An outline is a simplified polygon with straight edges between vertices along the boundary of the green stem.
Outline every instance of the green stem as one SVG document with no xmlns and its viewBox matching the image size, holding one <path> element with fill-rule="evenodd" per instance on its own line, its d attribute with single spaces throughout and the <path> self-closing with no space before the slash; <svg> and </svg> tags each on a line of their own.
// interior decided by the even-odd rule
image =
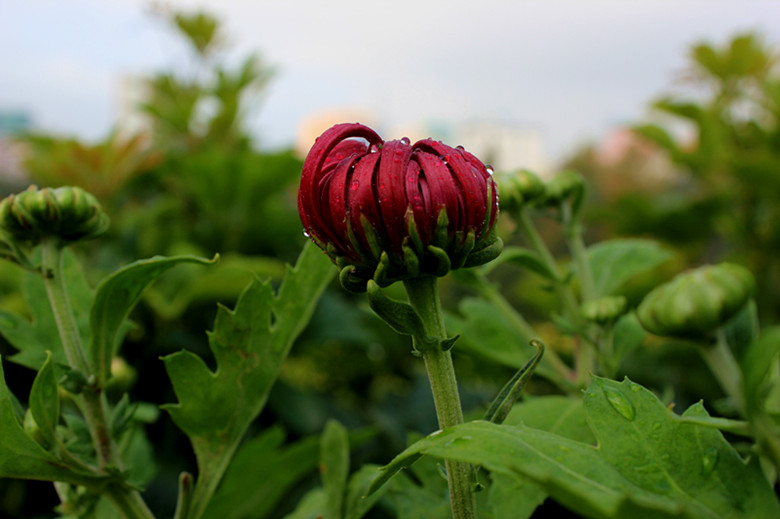
<svg viewBox="0 0 780 519">
<path fill-rule="evenodd" d="M 99 470 L 103 471 L 108 465 L 122 469 L 121 461 L 117 455 L 108 425 L 108 405 L 101 387 L 96 385 L 94 373 L 88 359 L 74 315 L 64 276 L 62 247 L 56 240 L 50 239 L 41 243 L 41 266 L 45 286 L 63 348 L 70 367 L 82 373 L 89 383 L 76 399 L 91 435 L 98 456 Z M 127 518 L 153 518 L 138 492 L 116 484 L 106 488 L 106 494 Z"/>
<path fill-rule="evenodd" d="M 700 348 L 701 353 L 705 361 L 727 395 L 732 398 L 739 412 L 744 415 L 745 405 L 742 389 L 742 376 L 737 362 L 729 346 L 723 329 L 719 328 L 716 332 L 716 345 L 704 346 Z"/>
<path fill-rule="evenodd" d="M 512 306 L 495 286 L 480 272 L 474 272 L 475 283 L 471 285 L 482 297 L 491 302 L 522 336 L 529 340 L 537 336 L 536 332 L 517 310 Z M 561 359 L 555 351 L 547 349 L 541 362 L 549 365 L 557 376 L 554 381 L 563 389 L 569 390 L 573 389 L 571 382 L 573 374 L 569 366 Z"/>
<path fill-rule="evenodd" d="M 154 519 L 154 516 L 138 492 L 129 490 L 120 484 L 113 484 L 104 489 L 104 493 L 122 513 L 125 518 L 130 519 Z"/>
<path fill-rule="evenodd" d="M 447 338 L 440 303 L 437 285 L 437 278 L 432 275 L 408 280 L 404 282 L 410 303 L 420 316 L 427 335 L 436 339 L 434 344 L 429 344 L 420 349 L 428 373 L 440 428 L 442 429 L 463 423 L 463 417 L 454 369 L 450 352 L 442 350 L 442 342 Z M 445 460 L 453 515 L 453 519 L 476 519 L 476 508 L 474 490 L 473 468 L 468 464 L 451 460 Z"/>
<path fill-rule="evenodd" d="M 570 206 L 567 204 L 563 206 L 564 234 L 570 251 L 576 267 L 580 283 L 581 295 L 581 301 L 587 301 L 595 298 L 596 294 L 595 285 L 582 234 L 582 227 L 579 221 L 574 219 Z"/>
<path fill-rule="evenodd" d="M 562 282 L 562 276 L 558 265 L 555 259 L 536 229 L 528 213 L 524 210 L 520 210 L 516 220 L 519 224 L 522 232 L 532 247 L 537 253 L 550 271 L 555 277 L 554 284 L 554 288 L 569 318 L 577 319 L 579 315 L 579 305 L 571 290 L 566 284 Z"/>
</svg>

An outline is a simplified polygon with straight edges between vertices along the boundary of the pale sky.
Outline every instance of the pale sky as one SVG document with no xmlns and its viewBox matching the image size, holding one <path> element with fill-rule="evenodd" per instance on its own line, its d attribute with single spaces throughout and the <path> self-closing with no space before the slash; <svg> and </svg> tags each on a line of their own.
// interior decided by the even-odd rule
<svg viewBox="0 0 780 519">
<path fill-rule="evenodd" d="M 691 44 L 703 40 L 721 43 L 735 33 L 756 29 L 775 47 L 780 43 L 780 1 L 741 0 L 653 1 L 646 0 L 448 1 L 254 0 L 168 1 L 173 7 L 202 7 L 223 18 L 237 58 L 256 50 L 277 72 L 250 122 L 259 144 L 270 147 L 292 144 L 300 122 L 325 110 L 336 108 L 372 112 L 383 127 L 401 127 L 424 123 L 444 124 L 490 119 L 534 128 L 542 133 L 549 154 L 556 157 L 573 150 L 578 144 L 597 139 L 617 125 L 639 121 L 649 100 L 670 89 Z M 90 139 L 104 137 L 117 119 L 117 88 L 123 77 L 170 69 L 187 70 L 187 54 L 161 22 L 147 14 L 149 2 L 126 0 L 0 0 L 0 109 L 28 110 L 38 129 Z"/>
</svg>

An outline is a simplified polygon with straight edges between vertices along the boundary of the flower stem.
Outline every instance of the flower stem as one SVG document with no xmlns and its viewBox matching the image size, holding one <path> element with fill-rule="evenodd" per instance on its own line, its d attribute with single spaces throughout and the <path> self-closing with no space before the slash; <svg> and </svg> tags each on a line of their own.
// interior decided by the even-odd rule
<svg viewBox="0 0 780 519">
<path fill-rule="evenodd" d="M 442 429 L 463 423 L 463 417 L 454 369 L 450 352 L 442 349 L 442 342 L 447 338 L 440 303 L 437 285 L 437 278 L 433 276 L 425 276 L 404 281 L 410 303 L 420 316 L 427 335 L 436 341 L 424 345 L 416 344 L 423 358 L 428 373 L 440 428 Z M 453 515 L 453 519 L 476 519 L 476 511 L 474 491 L 473 469 L 469 464 L 445 459 Z"/>
<path fill-rule="evenodd" d="M 89 383 L 75 399 L 83 415 L 92 438 L 98 458 L 99 470 L 103 471 L 109 466 L 121 469 L 121 463 L 110 434 L 108 423 L 108 404 L 102 389 L 95 382 L 95 376 L 88 359 L 74 315 L 64 276 L 62 247 L 57 241 L 50 239 L 41 243 L 41 265 L 44 283 L 64 351 L 70 367 L 82 373 Z M 154 518 L 138 492 L 118 484 L 112 484 L 105 489 L 105 493 L 127 518 L 133 519 Z"/>
<path fill-rule="evenodd" d="M 716 332 L 716 341 L 715 345 L 701 347 L 700 350 L 705 361 L 725 392 L 734 402 L 738 411 L 743 415 L 745 411 L 745 404 L 742 389 L 742 376 L 737 362 L 729 346 L 723 329 L 719 328 Z"/>
</svg>

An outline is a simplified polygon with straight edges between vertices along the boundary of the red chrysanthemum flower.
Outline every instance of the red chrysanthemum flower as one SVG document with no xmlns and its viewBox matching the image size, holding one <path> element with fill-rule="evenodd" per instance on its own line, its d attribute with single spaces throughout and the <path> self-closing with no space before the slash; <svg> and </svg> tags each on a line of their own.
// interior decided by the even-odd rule
<svg viewBox="0 0 780 519">
<path fill-rule="evenodd" d="M 342 284 L 352 290 L 363 291 L 368 279 L 373 279 L 381 286 L 420 275 L 442 276 L 452 269 L 485 263 L 500 253 L 501 243 L 494 230 L 498 209 L 498 192 L 488 167 L 461 147 L 454 148 L 428 138 L 412 144 L 406 139 L 384 142 L 371 128 L 358 124 L 340 124 L 331 128 L 316 140 L 304 163 L 298 199 L 299 212 L 305 231 L 331 258 L 340 267 Z"/>
</svg>

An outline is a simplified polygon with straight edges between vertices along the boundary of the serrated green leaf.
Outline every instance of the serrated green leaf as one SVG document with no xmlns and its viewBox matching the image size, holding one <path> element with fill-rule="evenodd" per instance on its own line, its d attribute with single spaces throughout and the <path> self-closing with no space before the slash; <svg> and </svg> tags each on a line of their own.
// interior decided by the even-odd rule
<svg viewBox="0 0 780 519">
<path fill-rule="evenodd" d="M 30 272 L 23 272 L 22 291 L 30 308 L 31 320 L 12 312 L 0 311 L 0 333 L 19 352 L 9 357 L 11 361 L 37 371 L 43 366 L 47 358 L 47 351 L 51 352 L 55 363 L 67 364 L 67 360 L 62 346 L 44 283 L 40 275 Z M 89 310 L 92 300 L 92 292 L 76 259 L 70 250 L 63 250 L 63 274 L 68 291 L 71 306 L 82 340 L 86 345 L 89 335 Z"/>
<path fill-rule="evenodd" d="M 329 259 L 313 244 L 307 242 L 295 267 L 288 269 L 276 296 L 269 283 L 255 280 L 242 293 L 233 311 L 220 305 L 213 330 L 209 335 L 209 344 L 217 365 L 216 371 L 212 372 L 200 357 L 185 351 L 170 355 L 163 359 L 179 403 L 164 406 L 174 421 L 189 437 L 196 455 L 199 473 L 192 506 L 194 510 L 204 509 L 246 429 L 263 408 L 281 365 L 296 338 L 308 322 L 321 293 L 335 274 Z"/>
<path fill-rule="evenodd" d="M 314 472 L 317 465 L 320 440 L 316 437 L 308 438 L 296 442 L 288 446 L 284 446 L 284 432 L 279 428 L 271 428 L 260 435 L 242 444 L 233 459 L 218 490 L 210 502 L 203 517 L 207 519 L 259 519 L 267 517 L 273 511 L 291 487 L 307 474 Z"/>
<path fill-rule="evenodd" d="M 90 317 L 91 340 L 89 344 L 89 356 L 100 387 L 104 387 L 110 375 L 110 367 L 111 361 L 118 348 L 122 335 L 120 331 L 129 314 L 138 301 L 144 289 L 153 281 L 167 270 L 179 264 L 186 263 L 208 264 L 214 261 L 190 256 L 177 256 L 175 257 L 155 257 L 134 262 L 118 270 L 102 280 L 97 289 L 91 306 Z"/>
<path fill-rule="evenodd" d="M 774 493 L 756 464 L 747 465 L 717 430 L 677 420 L 651 392 L 627 380 L 622 383 L 595 378 L 585 395 L 585 407 L 590 425 L 598 441 L 597 447 L 525 426 L 498 425 L 485 422 L 471 422 L 435 433 L 413 445 L 389 464 L 371 487 L 376 489 L 395 472 L 422 454 L 482 465 L 492 471 L 514 477 L 519 474 L 532 480 L 559 502 L 580 514 L 591 517 L 640 517 L 653 518 L 672 517 L 709 518 L 776 517 L 780 512 Z M 695 404 L 683 416 L 703 417 L 708 415 L 700 404 Z"/>
<path fill-rule="evenodd" d="M 329 420 L 322 434 L 320 449 L 320 474 L 326 498 L 326 505 L 323 515 L 323 519 L 341 519 L 343 514 L 347 480 L 349 469 L 349 443 L 346 429 L 337 421 Z"/>
<path fill-rule="evenodd" d="M 595 444 L 596 440 L 587 423 L 582 398 L 558 395 L 547 395 L 543 396 L 529 396 L 515 406 L 507 417 L 505 423 L 509 425 L 525 425 L 532 428 L 557 434 L 563 437 L 591 445 Z"/>
<path fill-rule="evenodd" d="M 87 486 L 94 489 L 99 488 L 108 481 L 106 477 L 69 468 L 67 465 L 45 450 L 25 433 L 14 409 L 13 399 L 6 385 L 0 358 L 0 439 L 0 477 L 53 481 L 60 481 Z"/>
<path fill-rule="evenodd" d="M 53 364 L 53 358 L 50 353 L 46 361 L 34 380 L 29 397 L 29 406 L 33 417 L 45 441 L 50 445 L 55 444 L 55 433 L 60 414 L 60 405 L 56 379 Z"/>
<path fill-rule="evenodd" d="M 588 260 L 593 276 L 596 297 L 618 294 L 621 287 L 633 277 L 649 271 L 657 267 L 672 257 L 671 253 L 663 248 L 656 242 L 644 239 L 614 239 L 598 243 L 588 248 Z"/>
</svg>

